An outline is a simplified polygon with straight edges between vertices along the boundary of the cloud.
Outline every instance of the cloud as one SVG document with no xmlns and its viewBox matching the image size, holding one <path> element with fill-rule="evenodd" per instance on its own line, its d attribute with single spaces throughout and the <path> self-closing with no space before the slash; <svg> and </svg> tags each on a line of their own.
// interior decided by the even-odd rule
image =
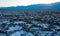
<svg viewBox="0 0 60 36">
<path fill-rule="evenodd" d="M 20 6 L 24 5 L 25 6 L 33 4 L 49 4 L 57 2 L 60 2 L 60 0 L 0 0 L 0 7 L 4 7 L 13 6 Z"/>
</svg>

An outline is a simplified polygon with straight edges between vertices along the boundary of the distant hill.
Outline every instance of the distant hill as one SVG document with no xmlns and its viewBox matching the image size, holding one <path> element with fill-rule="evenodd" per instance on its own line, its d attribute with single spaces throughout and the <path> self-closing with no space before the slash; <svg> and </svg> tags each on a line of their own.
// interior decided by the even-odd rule
<svg viewBox="0 0 60 36">
<path fill-rule="evenodd" d="M 48 4 L 37 4 L 25 6 L 21 6 L 11 7 L 1 7 L 0 10 L 33 10 L 31 9 L 35 10 L 33 9 L 38 10 L 60 10 L 60 2 L 56 2 L 58 3 Z"/>
</svg>

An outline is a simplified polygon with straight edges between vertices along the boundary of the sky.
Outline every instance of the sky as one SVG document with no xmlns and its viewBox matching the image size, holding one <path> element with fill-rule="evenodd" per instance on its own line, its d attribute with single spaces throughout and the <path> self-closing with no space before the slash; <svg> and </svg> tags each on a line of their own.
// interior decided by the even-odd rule
<svg viewBox="0 0 60 36">
<path fill-rule="evenodd" d="M 60 2 L 60 0 L 0 0 L 0 7 L 4 7 L 15 6 L 25 6 L 35 4 L 51 4 L 56 2 Z"/>
</svg>

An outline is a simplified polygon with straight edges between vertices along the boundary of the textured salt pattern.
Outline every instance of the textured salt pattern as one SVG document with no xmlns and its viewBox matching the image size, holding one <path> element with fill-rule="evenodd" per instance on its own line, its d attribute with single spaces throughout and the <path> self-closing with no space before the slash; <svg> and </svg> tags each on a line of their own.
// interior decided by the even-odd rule
<svg viewBox="0 0 60 36">
<path fill-rule="evenodd" d="M 0 15 L 0 36 L 60 36 L 60 14 L 52 13 L 51 14 L 47 14 L 47 13 L 43 14 L 41 13 L 42 15 L 39 16 L 37 15 L 36 16 L 24 16 L 22 17 L 22 16 L 18 16 L 18 15 L 17 16 L 15 15 L 15 16 L 12 15 L 12 16 L 11 15 Z M 6 16 L 9 16 L 9 17 L 6 17 Z M 12 16 L 14 16 L 12 17 Z M 6 19 L 6 18 L 8 18 Z M 14 17 L 14 18 L 13 18 Z"/>
</svg>

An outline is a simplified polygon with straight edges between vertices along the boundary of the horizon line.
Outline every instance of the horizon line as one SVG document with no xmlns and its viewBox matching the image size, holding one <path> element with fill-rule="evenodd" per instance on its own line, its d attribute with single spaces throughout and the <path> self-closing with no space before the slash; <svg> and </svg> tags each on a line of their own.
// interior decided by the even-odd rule
<svg viewBox="0 0 60 36">
<path fill-rule="evenodd" d="M 12 7 L 23 6 L 27 6 L 38 5 L 48 5 L 46 6 L 52 5 L 56 3 L 59 3 L 60 3 L 60 2 L 55 2 L 55 3 L 45 4 L 33 4 L 27 5 L 23 5 L 11 6 L 4 6 L 7 7 Z M 0 7 L 0 8 L 4 8 L 5 7 Z"/>
</svg>

